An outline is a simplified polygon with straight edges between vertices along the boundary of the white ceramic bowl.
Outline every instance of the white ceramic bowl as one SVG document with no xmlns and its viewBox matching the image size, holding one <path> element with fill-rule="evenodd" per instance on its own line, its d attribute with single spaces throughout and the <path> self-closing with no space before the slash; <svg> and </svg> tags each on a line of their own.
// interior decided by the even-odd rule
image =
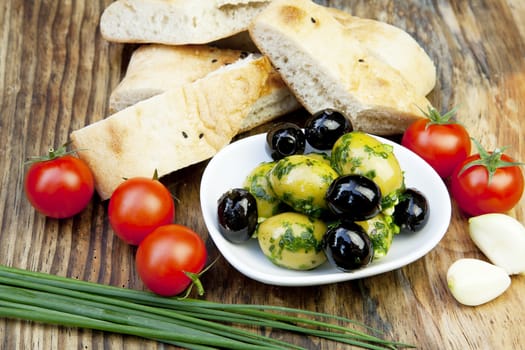
<svg viewBox="0 0 525 350">
<path fill-rule="evenodd" d="M 200 192 L 200 199 L 204 220 L 210 235 L 220 252 L 231 265 L 243 274 L 253 279 L 267 284 L 287 286 L 308 286 L 333 283 L 372 276 L 402 267 L 424 256 L 438 244 L 448 229 L 451 216 L 451 202 L 446 188 L 440 177 L 427 163 L 414 153 L 400 145 L 379 137 L 374 136 L 384 143 L 391 144 L 405 174 L 405 186 L 415 188 L 425 195 L 429 203 L 429 220 L 423 229 L 416 233 L 402 233 L 396 236 L 387 255 L 363 268 L 352 272 L 342 272 L 330 266 L 328 262 L 313 270 L 307 271 L 297 271 L 278 267 L 265 257 L 259 247 L 257 240 L 253 239 L 245 244 L 233 244 L 223 238 L 218 228 L 217 207 L 219 198 L 229 189 L 242 187 L 245 178 L 260 162 L 272 160 L 266 145 L 266 134 L 259 134 L 234 142 L 223 149 L 211 159 L 202 176 Z"/>
</svg>

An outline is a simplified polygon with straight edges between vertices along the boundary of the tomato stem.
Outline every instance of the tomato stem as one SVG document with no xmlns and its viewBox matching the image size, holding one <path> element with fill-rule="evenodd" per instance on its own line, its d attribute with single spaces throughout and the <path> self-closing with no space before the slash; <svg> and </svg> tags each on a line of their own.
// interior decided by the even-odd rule
<svg viewBox="0 0 525 350">
<path fill-rule="evenodd" d="M 455 115 L 457 111 L 457 107 L 452 108 L 452 109 L 444 114 L 442 114 L 429 104 L 427 107 L 427 111 L 425 111 L 419 107 L 417 108 L 429 119 L 429 123 L 425 124 L 427 129 L 430 125 L 439 125 L 454 124 L 458 122 L 452 119 L 454 115 Z"/>
<path fill-rule="evenodd" d="M 185 275 L 189 277 L 192 281 L 191 285 L 187 288 L 186 292 L 182 298 L 183 299 L 187 298 L 193 287 L 194 286 L 197 288 L 197 292 L 199 296 L 205 295 L 205 291 L 201 281 L 199 280 L 200 274 L 184 271 Z"/>
<path fill-rule="evenodd" d="M 188 288 L 187 287 L 185 294 L 179 299 L 186 299 L 189 295 L 194 285 L 197 289 L 197 292 L 199 296 L 205 295 L 205 291 L 201 281 L 200 280 L 200 276 L 201 276 L 206 272 L 217 262 L 220 257 L 218 257 L 213 261 L 204 269 L 199 273 L 194 273 L 186 271 L 183 272 L 192 280 L 192 282 Z"/>
<path fill-rule="evenodd" d="M 48 151 L 47 155 L 43 156 L 30 156 L 24 164 L 25 165 L 31 164 L 43 161 L 47 161 L 52 160 L 63 157 L 64 156 L 72 154 L 76 154 L 79 150 L 67 150 L 67 146 L 68 146 L 70 142 L 68 142 L 56 149 L 52 147 L 49 148 Z"/>
<path fill-rule="evenodd" d="M 153 180 L 157 180 L 158 182 L 159 178 L 158 172 L 157 168 L 155 168 L 154 173 L 152 178 Z"/>
<path fill-rule="evenodd" d="M 458 174 L 460 175 L 470 168 L 476 166 L 483 166 L 487 170 L 489 177 L 488 182 L 490 182 L 493 176 L 497 169 L 507 167 L 517 166 L 521 166 L 525 164 L 525 163 L 521 162 L 513 162 L 503 161 L 501 158 L 504 151 L 509 147 L 504 147 L 496 148 L 493 152 L 489 152 L 482 146 L 480 142 L 473 138 L 471 138 L 477 149 L 479 154 L 479 159 L 470 162 L 464 165 Z"/>
<path fill-rule="evenodd" d="M 48 160 L 52 160 L 58 158 L 59 158 L 67 154 L 68 154 L 68 151 L 66 150 L 68 143 L 64 144 L 57 149 L 55 149 L 52 147 L 49 148 L 47 158 Z M 73 151 L 70 151 L 69 153 L 73 153 Z"/>
</svg>

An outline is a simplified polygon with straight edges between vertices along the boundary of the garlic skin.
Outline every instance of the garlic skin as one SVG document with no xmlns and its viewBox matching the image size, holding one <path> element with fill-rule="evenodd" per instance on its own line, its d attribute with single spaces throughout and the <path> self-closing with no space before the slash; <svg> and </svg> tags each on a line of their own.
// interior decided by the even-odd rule
<svg viewBox="0 0 525 350">
<path fill-rule="evenodd" d="M 456 300 L 460 303 L 469 306 L 477 306 L 488 302 L 496 298 L 505 292 L 511 283 L 511 279 L 504 269 L 497 266 L 481 260 L 469 258 L 465 258 L 455 261 L 449 268 L 447 274 L 447 282 L 449 289 Z"/>
<path fill-rule="evenodd" d="M 518 221 L 512 217 L 505 214 L 492 213 L 469 218 L 469 229 L 470 237 L 476 245 L 493 264 L 503 268 L 509 275 L 525 273 L 525 227 Z"/>
</svg>

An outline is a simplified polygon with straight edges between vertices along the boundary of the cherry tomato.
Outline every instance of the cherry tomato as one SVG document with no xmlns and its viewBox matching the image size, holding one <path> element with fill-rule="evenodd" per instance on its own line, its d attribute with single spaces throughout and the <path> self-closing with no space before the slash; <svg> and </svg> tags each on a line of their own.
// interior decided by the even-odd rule
<svg viewBox="0 0 525 350">
<path fill-rule="evenodd" d="M 512 158 L 503 153 L 503 149 L 498 149 L 491 153 L 484 151 L 476 141 L 480 153 L 469 157 L 456 167 L 450 179 L 450 189 L 452 196 L 456 201 L 460 209 L 470 216 L 476 216 L 488 213 L 503 213 L 508 211 L 514 207 L 519 201 L 524 191 L 524 178 L 521 169 L 518 167 L 524 163 L 516 163 Z"/>
<path fill-rule="evenodd" d="M 138 245 L 149 234 L 154 231 L 157 227 L 173 223 L 175 215 L 175 207 L 173 199 L 169 191 L 162 183 L 157 180 L 156 175 L 152 178 L 138 177 L 128 179 L 117 187 L 111 196 L 108 207 L 109 221 L 115 233 L 123 240 L 132 245 Z"/>
<path fill-rule="evenodd" d="M 136 268 L 141 279 L 148 289 L 157 294 L 164 296 L 173 296 L 181 293 L 192 283 L 192 279 L 185 273 L 199 274 L 205 266 L 207 255 L 205 244 L 199 235 L 186 226 L 175 224 L 161 226 L 144 239 L 138 248 L 136 255 Z"/>
<path fill-rule="evenodd" d="M 452 121 L 451 117 L 454 112 L 454 110 L 442 115 L 430 106 L 427 115 L 428 119 L 421 119 L 416 121 L 409 126 L 405 132 L 402 138 L 401 144 L 416 153 L 422 158 L 443 178 L 448 178 L 456 166 L 469 156 L 471 151 L 471 141 L 468 133 L 463 126 Z"/>
<path fill-rule="evenodd" d="M 35 209 L 46 216 L 54 218 L 65 218 L 73 216 L 79 213 L 87 206 L 93 195 L 94 191 L 94 177 L 88 165 L 82 160 L 69 154 L 65 150 L 65 146 L 56 150 L 50 150 L 48 156 L 44 158 L 38 158 L 30 167 L 27 172 L 24 183 L 26 197 Z"/>
</svg>

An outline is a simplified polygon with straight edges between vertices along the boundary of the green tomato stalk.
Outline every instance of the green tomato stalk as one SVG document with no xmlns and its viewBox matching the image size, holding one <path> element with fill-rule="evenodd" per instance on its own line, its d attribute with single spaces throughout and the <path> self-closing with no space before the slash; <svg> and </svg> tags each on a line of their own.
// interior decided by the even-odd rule
<svg viewBox="0 0 525 350">
<path fill-rule="evenodd" d="M 459 175 L 463 174 L 466 170 L 472 167 L 477 166 L 482 166 L 486 168 L 489 176 L 488 182 L 490 182 L 497 169 L 506 167 L 521 166 L 525 164 L 525 163 L 521 162 L 510 162 L 502 160 L 501 158 L 505 150 L 509 147 L 496 148 L 493 152 L 489 152 L 483 148 L 483 147 L 475 138 L 471 138 L 475 145 L 479 153 L 480 159 L 472 161 L 467 164 L 460 170 Z"/>
</svg>

